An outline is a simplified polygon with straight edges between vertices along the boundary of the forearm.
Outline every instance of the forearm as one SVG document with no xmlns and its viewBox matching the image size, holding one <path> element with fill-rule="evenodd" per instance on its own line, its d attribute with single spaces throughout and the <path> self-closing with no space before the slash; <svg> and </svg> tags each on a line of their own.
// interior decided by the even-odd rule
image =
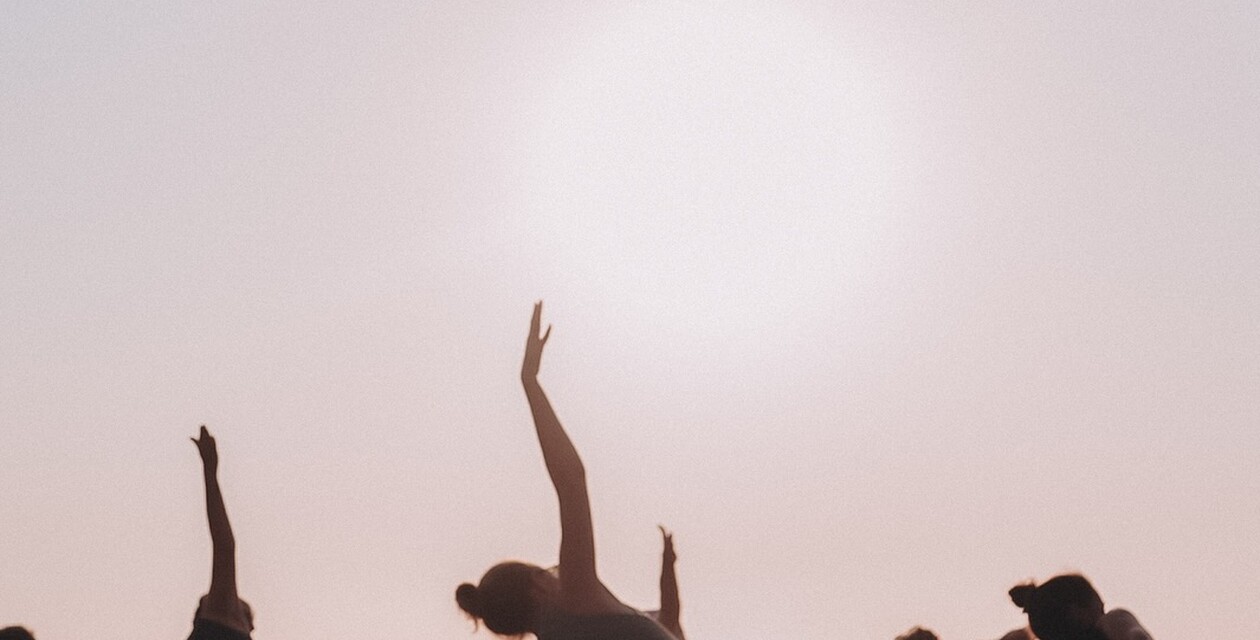
<svg viewBox="0 0 1260 640">
<path fill-rule="evenodd" d="M 224 553 L 233 553 L 235 542 L 215 471 L 207 469 L 204 474 L 207 517 L 215 556 L 217 558 Z"/>
<path fill-rule="evenodd" d="M 662 624 L 669 628 L 677 625 L 680 614 L 680 603 L 676 578 L 673 563 L 663 561 L 661 570 L 660 583 L 660 617 Z"/>
<path fill-rule="evenodd" d="M 537 378 L 524 377 L 523 383 L 533 418 L 537 436 L 549 474 L 558 492 L 575 483 L 585 483 L 585 470 L 579 454 L 564 430 Z"/>
</svg>

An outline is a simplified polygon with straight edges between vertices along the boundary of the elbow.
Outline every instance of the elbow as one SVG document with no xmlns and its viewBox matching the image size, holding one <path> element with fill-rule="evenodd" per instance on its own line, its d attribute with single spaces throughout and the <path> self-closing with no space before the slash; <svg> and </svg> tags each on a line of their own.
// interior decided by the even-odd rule
<svg viewBox="0 0 1260 640">
<path fill-rule="evenodd" d="M 586 474 L 584 466 L 580 461 L 573 464 L 565 465 L 559 468 L 550 469 L 550 475 L 554 486 L 558 488 L 573 489 L 581 489 L 584 493 L 586 486 Z"/>
<path fill-rule="evenodd" d="M 217 552 L 234 553 L 236 548 L 236 544 L 234 536 L 230 533 L 221 534 L 216 536 L 212 536 L 212 542 Z"/>
<path fill-rule="evenodd" d="M 521 381 L 527 397 L 532 400 L 543 393 L 541 385 L 537 377 L 533 375 L 522 374 Z"/>
<path fill-rule="evenodd" d="M 583 463 L 579 459 L 563 468 L 560 473 L 561 477 L 568 485 L 586 487 L 586 471 Z"/>
<path fill-rule="evenodd" d="M 560 473 L 551 475 L 552 482 L 558 491 L 565 493 L 579 491 L 585 494 L 586 490 L 586 482 L 584 474 L 580 473 Z"/>
</svg>

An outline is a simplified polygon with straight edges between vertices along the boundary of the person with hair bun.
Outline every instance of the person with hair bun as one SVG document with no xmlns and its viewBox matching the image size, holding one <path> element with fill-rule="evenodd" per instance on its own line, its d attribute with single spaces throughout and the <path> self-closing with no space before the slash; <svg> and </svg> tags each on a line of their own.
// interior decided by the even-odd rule
<svg viewBox="0 0 1260 640">
<path fill-rule="evenodd" d="M 1114 609 L 1106 613 L 1100 596 L 1086 578 L 1078 574 L 1065 574 L 1053 578 L 1040 585 L 1031 582 L 1014 586 L 1008 592 L 1012 602 L 1027 613 L 1031 630 L 1039 640 L 1153 640 L 1131 613 L 1123 609 Z"/>
<path fill-rule="evenodd" d="M 534 308 L 521 371 L 521 379 L 531 411 L 544 462 L 558 498 L 561 523 L 559 564 L 551 569 L 517 561 L 502 562 L 488 570 L 477 585 L 462 583 L 455 592 L 456 602 L 463 611 L 495 633 L 504 636 L 518 636 L 533 632 L 539 640 L 673 640 L 671 633 L 653 619 L 621 602 L 601 581 L 597 572 L 591 513 L 583 463 L 559 421 L 537 378 L 543 349 L 552 328 L 541 334 L 541 301 Z"/>
<path fill-rule="evenodd" d="M 897 636 L 895 640 L 939 640 L 938 636 L 930 630 L 919 626 L 915 626 L 904 634 Z"/>
<path fill-rule="evenodd" d="M 33 635 L 27 628 L 20 626 L 8 626 L 10 627 L 0 628 L 0 640 L 35 640 Z"/>
</svg>

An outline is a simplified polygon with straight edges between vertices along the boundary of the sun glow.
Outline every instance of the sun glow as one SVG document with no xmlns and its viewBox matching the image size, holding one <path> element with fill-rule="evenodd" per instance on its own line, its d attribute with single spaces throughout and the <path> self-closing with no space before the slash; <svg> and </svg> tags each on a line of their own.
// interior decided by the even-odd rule
<svg viewBox="0 0 1260 640">
<path fill-rule="evenodd" d="M 597 26 L 551 80 L 522 147 L 530 151 L 525 185 L 528 219 L 522 227 L 552 249 L 555 271 L 592 303 L 640 310 L 629 322 L 653 321 L 683 332 L 708 335 L 773 331 L 826 308 L 866 279 L 885 230 L 877 202 L 887 174 L 887 151 L 879 139 L 880 119 L 870 82 L 837 43 L 825 41 L 802 16 L 769 7 L 688 7 L 631 9 Z"/>
</svg>

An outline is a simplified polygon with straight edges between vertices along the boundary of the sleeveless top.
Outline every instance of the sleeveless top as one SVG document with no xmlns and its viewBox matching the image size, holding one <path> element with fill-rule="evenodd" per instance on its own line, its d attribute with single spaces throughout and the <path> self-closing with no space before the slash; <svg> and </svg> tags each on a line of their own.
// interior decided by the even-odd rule
<svg viewBox="0 0 1260 640">
<path fill-rule="evenodd" d="M 603 614 L 597 615 L 574 615 L 562 613 L 546 617 L 539 626 L 536 635 L 538 640 L 675 640 L 671 634 L 654 620 L 640 613 Z"/>
</svg>

